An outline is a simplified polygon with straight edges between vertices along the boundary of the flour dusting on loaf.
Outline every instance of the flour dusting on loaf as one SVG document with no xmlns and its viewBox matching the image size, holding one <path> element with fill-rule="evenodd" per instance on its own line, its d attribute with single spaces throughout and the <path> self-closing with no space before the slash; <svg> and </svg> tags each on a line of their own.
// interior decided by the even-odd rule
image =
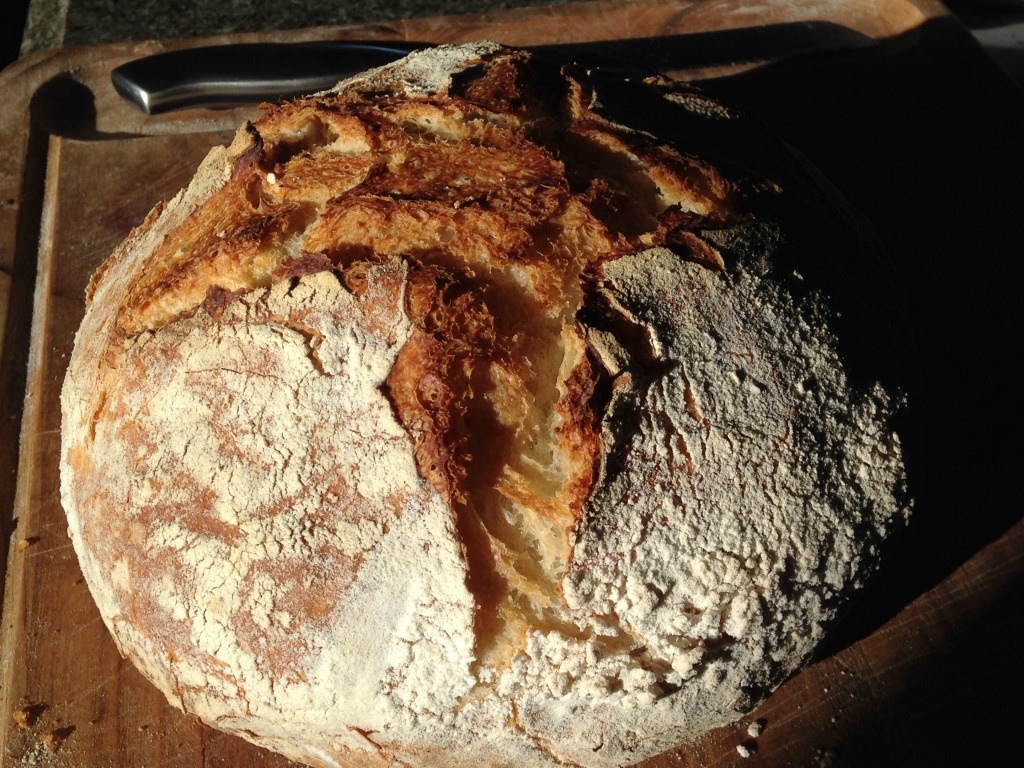
<svg viewBox="0 0 1024 768">
<path fill-rule="evenodd" d="M 94 275 L 63 392 L 62 498 L 85 579 L 118 646 L 175 705 L 202 721 L 313 766 L 624 766 L 674 748 L 749 711 L 808 657 L 853 591 L 874 571 L 886 539 L 910 514 L 904 466 L 905 342 L 888 269 L 841 202 L 782 144 L 716 100 L 663 78 L 625 78 L 483 43 L 432 49 L 341 83 L 334 90 L 274 107 L 208 156 L 189 187 L 149 216 Z"/>
</svg>

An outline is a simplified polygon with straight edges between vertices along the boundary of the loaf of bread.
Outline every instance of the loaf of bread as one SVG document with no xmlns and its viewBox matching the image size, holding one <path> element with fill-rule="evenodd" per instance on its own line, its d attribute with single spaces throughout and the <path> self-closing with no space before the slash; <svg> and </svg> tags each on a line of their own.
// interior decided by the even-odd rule
<svg viewBox="0 0 1024 768">
<path fill-rule="evenodd" d="M 85 579 L 120 650 L 178 707 L 201 721 L 313 766 L 624 766 L 676 747 L 747 712 L 805 661 L 910 512 L 904 464 L 907 343 L 891 272 L 856 217 L 797 155 L 748 119 L 681 83 L 561 64 L 485 43 L 427 50 L 313 96 L 275 106 L 206 158 L 189 187 L 150 214 L 93 277 L 63 392 L 62 498 Z"/>
</svg>

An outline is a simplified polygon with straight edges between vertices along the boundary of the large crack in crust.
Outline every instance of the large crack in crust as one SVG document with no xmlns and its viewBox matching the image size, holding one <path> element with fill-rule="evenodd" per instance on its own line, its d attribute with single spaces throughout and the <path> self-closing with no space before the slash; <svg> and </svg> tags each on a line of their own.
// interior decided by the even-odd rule
<svg viewBox="0 0 1024 768">
<path fill-rule="evenodd" d="M 698 232 L 736 219 L 733 186 L 708 166 L 594 114 L 588 87 L 564 73 L 532 70 L 525 52 L 481 60 L 455 77 L 448 93 L 420 96 L 355 91 L 283 105 L 241 132 L 232 149 L 232 178 L 158 245 L 126 294 L 112 336 L 117 339 L 162 327 L 203 307 L 213 315 L 243 292 L 311 272 L 333 270 L 353 294 L 362 295 L 372 265 L 402 260 L 408 269 L 405 310 L 414 328 L 383 388 L 400 422 L 413 438 L 419 474 L 455 508 L 469 573 L 468 586 L 476 601 L 477 679 L 492 684 L 534 627 L 579 633 L 565 621 L 560 584 L 571 556 L 573 528 L 597 478 L 610 468 L 602 443 L 604 411 L 620 407 L 623 388 L 640 386 L 656 357 L 652 339 L 600 295 L 601 263 L 644 248 L 664 244 L 713 269 L 722 269 L 722 257 Z M 603 642 L 628 646 L 628 638 L 607 637 Z"/>
</svg>

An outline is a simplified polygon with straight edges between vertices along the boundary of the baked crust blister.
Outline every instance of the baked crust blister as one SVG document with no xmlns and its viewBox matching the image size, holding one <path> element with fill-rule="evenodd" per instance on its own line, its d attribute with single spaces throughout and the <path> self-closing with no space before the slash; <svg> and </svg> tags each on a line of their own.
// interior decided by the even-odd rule
<svg viewBox="0 0 1024 768">
<path fill-rule="evenodd" d="M 799 163 L 733 112 L 685 86 L 655 78 L 602 82 L 602 76 L 487 43 L 434 49 L 269 111 L 208 157 L 189 188 L 150 215 L 94 276 L 63 393 L 62 496 L 84 575 L 119 648 L 179 707 L 208 723 L 312 765 L 615 766 L 637 762 L 739 717 L 800 666 L 849 595 L 873 569 L 881 543 L 910 513 L 898 421 L 905 406 L 898 373 L 903 341 L 886 299 L 887 269 L 845 226 Z M 793 172 L 778 179 L 740 162 L 752 154 Z"/>
</svg>

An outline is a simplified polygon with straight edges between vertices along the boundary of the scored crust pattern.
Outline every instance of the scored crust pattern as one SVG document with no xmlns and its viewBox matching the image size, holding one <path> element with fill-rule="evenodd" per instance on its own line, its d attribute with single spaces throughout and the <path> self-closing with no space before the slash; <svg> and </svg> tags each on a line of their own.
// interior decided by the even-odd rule
<svg viewBox="0 0 1024 768">
<path fill-rule="evenodd" d="M 586 75 L 489 44 L 435 49 L 341 84 L 333 91 L 275 107 L 209 156 L 188 189 L 150 215 L 94 276 L 63 395 L 62 496 L 84 574 L 118 645 L 176 705 L 204 721 L 312 765 L 623 766 L 677 745 L 748 710 L 808 656 L 845 597 L 869 573 L 883 539 L 908 514 L 901 441 L 893 428 L 903 400 L 892 384 L 853 371 L 836 333 L 842 312 L 790 262 L 787 224 L 768 215 L 788 191 L 766 178 L 728 172 L 699 153 L 666 142 L 602 116 L 601 93 Z M 628 85 L 639 95 L 710 135 L 739 120 L 728 109 L 680 85 L 651 78 Z M 811 273 L 832 256 L 814 252 Z"/>
</svg>

